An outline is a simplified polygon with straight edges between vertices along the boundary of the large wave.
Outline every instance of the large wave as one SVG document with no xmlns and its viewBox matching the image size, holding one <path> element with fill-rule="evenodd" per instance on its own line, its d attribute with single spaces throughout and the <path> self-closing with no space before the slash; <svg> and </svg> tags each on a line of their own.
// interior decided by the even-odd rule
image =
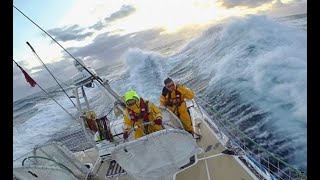
<svg viewBox="0 0 320 180">
<path fill-rule="evenodd" d="M 129 89 L 133 89 L 157 103 L 160 94 L 163 81 L 167 76 L 171 76 L 181 83 L 185 84 L 196 91 L 198 96 L 203 98 L 218 109 L 222 114 L 252 138 L 268 149 L 279 155 L 289 162 L 306 171 L 307 147 L 306 135 L 307 131 L 307 105 L 306 101 L 307 91 L 306 53 L 307 43 L 306 34 L 303 30 L 283 25 L 265 16 L 252 16 L 230 19 L 224 23 L 218 24 L 203 32 L 201 36 L 193 40 L 179 52 L 172 56 L 166 57 L 150 52 L 145 52 L 137 49 L 126 52 L 127 65 L 126 76 L 120 84 L 124 85 L 122 92 Z"/>
</svg>

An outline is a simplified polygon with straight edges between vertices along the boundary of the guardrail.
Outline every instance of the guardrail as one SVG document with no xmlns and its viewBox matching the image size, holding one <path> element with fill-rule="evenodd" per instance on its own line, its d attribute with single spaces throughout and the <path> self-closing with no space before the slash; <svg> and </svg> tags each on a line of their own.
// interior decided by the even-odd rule
<svg viewBox="0 0 320 180">
<path fill-rule="evenodd" d="M 209 107 L 209 111 L 213 113 L 213 117 L 207 114 L 205 110 L 195 101 L 194 102 L 199 110 L 203 116 L 206 116 L 213 121 L 206 120 L 208 121 L 206 122 L 214 126 L 215 131 L 219 133 L 220 138 L 227 138 L 228 143 L 226 144 L 231 148 L 238 149 L 240 148 L 246 154 L 245 158 L 240 159 L 247 162 L 245 163 L 252 168 L 254 165 L 256 170 L 267 175 L 259 178 L 264 179 L 268 174 L 269 178 L 267 179 L 278 179 L 282 180 L 286 179 L 293 180 L 305 180 L 308 178 L 305 174 L 286 162 L 276 155 L 267 150 L 261 146 L 245 134 L 240 130 L 232 123 L 226 119 L 213 107 L 202 99 L 196 98 Z"/>
</svg>

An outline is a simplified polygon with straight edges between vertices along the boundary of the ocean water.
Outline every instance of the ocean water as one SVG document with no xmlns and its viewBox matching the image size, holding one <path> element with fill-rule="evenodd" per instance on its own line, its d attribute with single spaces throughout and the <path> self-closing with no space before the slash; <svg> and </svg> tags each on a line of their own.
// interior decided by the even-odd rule
<svg viewBox="0 0 320 180">
<path fill-rule="evenodd" d="M 126 62 L 112 67 L 104 67 L 96 71 L 99 75 L 111 80 L 111 85 L 121 94 L 130 89 L 135 89 L 141 96 L 159 105 L 159 97 L 163 84 L 163 80 L 168 76 L 194 90 L 198 98 L 200 98 L 199 104 L 206 108 L 206 102 L 214 107 L 227 119 L 265 148 L 278 155 L 295 167 L 306 172 L 307 168 L 307 35 L 306 30 L 307 18 L 306 13 L 282 18 L 274 19 L 264 16 L 255 15 L 230 19 L 206 29 L 198 36 L 192 39 L 178 51 L 169 55 L 138 49 L 130 49 L 124 54 Z M 30 151 L 35 145 L 43 143 L 51 138 L 54 134 L 78 127 L 77 122 L 73 120 L 53 101 L 45 95 L 38 93 L 14 102 L 13 117 L 13 155 L 15 159 Z M 108 100 L 96 87 L 88 89 L 87 95 L 91 97 L 90 101 L 99 116 L 107 112 L 113 106 L 104 104 Z M 56 92 L 53 96 L 73 115 L 78 115 L 76 110 L 62 92 Z"/>
</svg>

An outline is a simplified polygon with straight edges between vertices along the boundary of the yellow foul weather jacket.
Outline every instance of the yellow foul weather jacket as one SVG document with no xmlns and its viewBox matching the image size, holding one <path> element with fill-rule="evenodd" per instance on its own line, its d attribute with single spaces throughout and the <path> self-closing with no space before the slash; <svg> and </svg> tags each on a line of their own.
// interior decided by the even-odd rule
<svg viewBox="0 0 320 180">
<path fill-rule="evenodd" d="M 185 130 L 189 132 L 193 132 L 192 124 L 190 116 L 188 112 L 186 103 L 184 99 L 193 99 L 194 95 L 193 91 L 181 85 L 175 85 L 175 87 L 173 91 L 168 91 L 165 86 L 162 93 L 160 97 L 160 104 L 170 109 L 180 120 L 183 125 Z"/>
<path fill-rule="evenodd" d="M 124 116 L 124 130 L 128 132 L 129 131 L 134 127 L 137 127 L 130 133 L 134 133 L 134 139 L 136 139 L 148 134 L 158 131 L 162 129 L 161 125 L 157 125 L 153 124 L 144 126 L 145 125 L 142 125 L 144 121 L 147 122 L 151 122 L 157 119 L 158 118 L 162 118 L 162 114 L 160 109 L 153 104 L 152 102 L 145 100 L 141 98 L 139 102 L 132 106 L 130 106 L 131 111 L 127 108 Z M 147 114 L 145 116 L 141 110 L 141 100 L 144 101 L 146 109 Z M 134 113 L 130 115 L 130 111 L 133 112 Z M 147 117 L 148 119 L 144 118 Z"/>
</svg>

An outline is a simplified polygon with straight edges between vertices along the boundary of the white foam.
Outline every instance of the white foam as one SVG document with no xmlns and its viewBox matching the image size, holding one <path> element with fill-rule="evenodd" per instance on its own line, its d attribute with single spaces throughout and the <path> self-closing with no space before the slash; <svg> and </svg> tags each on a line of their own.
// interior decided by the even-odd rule
<svg viewBox="0 0 320 180">
<path fill-rule="evenodd" d="M 43 101 L 36 104 L 34 108 L 38 108 L 38 112 L 33 116 L 23 123 L 19 124 L 14 127 L 13 136 L 13 158 L 15 159 L 26 153 L 32 149 L 35 145 L 43 143 L 50 139 L 54 134 L 61 131 L 62 129 L 67 128 L 75 124 L 76 122 L 70 118 L 70 116 L 56 104 L 53 100 L 48 99 Z M 76 116 L 76 110 L 73 106 L 69 100 L 61 96 L 56 100 L 65 107 L 69 112 Z"/>
<path fill-rule="evenodd" d="M 292 106 L 287 113 L 288 118 L 306 122 L 307 120 L 306 107 L 306 97 L 307 91 L 306 82 L 307 53 L 306 55 L 307 41 L 305 31 L 295 28 L 284 26 L 264 16 L 248 16 L 248 17 L 237 19 L 232 19 L 227 23 L 217 25 L 208 30 L 198 39 L 194 41 L 182 51 L 196 57 L 202 58 L 194 60 L 193 66 L 199 65 L 202 72 L 201 76 L 211 78 L 209 86 L 215 86 L 220 85 L 225 89 L 238 90 L 244 100 L 255 103 L 263 108 L 269 109 L 274 106 L 285 105 Z M 282 115 L 279 119 L 283 119 Z M 275 116 L 278 113 L 274 112 Z"/>
<path fill-rule="evenodd" d="M 269 112 L 271 117 L 275 120 L 270 126 L 277 129 L 271 129 L 281 135 L 296 137 L 295 134 L 299 131 L 299 143 L 305 147 L 303 153 L 296 155 L 306 157 L 306 152 L 307 94 L 307 36 L 304 30 L 293 27 L 286 26 L 264 16 L 248 16 L 243 18 L 231 19 L 223 24 L 216 25 L 205 32 L 200 38 L 195 40 L 181 52 L 190 54 L 194 57 L 202 57 L 194 60 L 193 66 L 199 66 L 202 74 L 199 76 L 210 78 L 210 82 L 206 93 L 210 93 L 211 89 L 215 87 L 219 87 L 225 91 L 232 90 L 239 92 L 242 99 L 246 103 L 250 102 L 264 110 Z"/>
</svg>

